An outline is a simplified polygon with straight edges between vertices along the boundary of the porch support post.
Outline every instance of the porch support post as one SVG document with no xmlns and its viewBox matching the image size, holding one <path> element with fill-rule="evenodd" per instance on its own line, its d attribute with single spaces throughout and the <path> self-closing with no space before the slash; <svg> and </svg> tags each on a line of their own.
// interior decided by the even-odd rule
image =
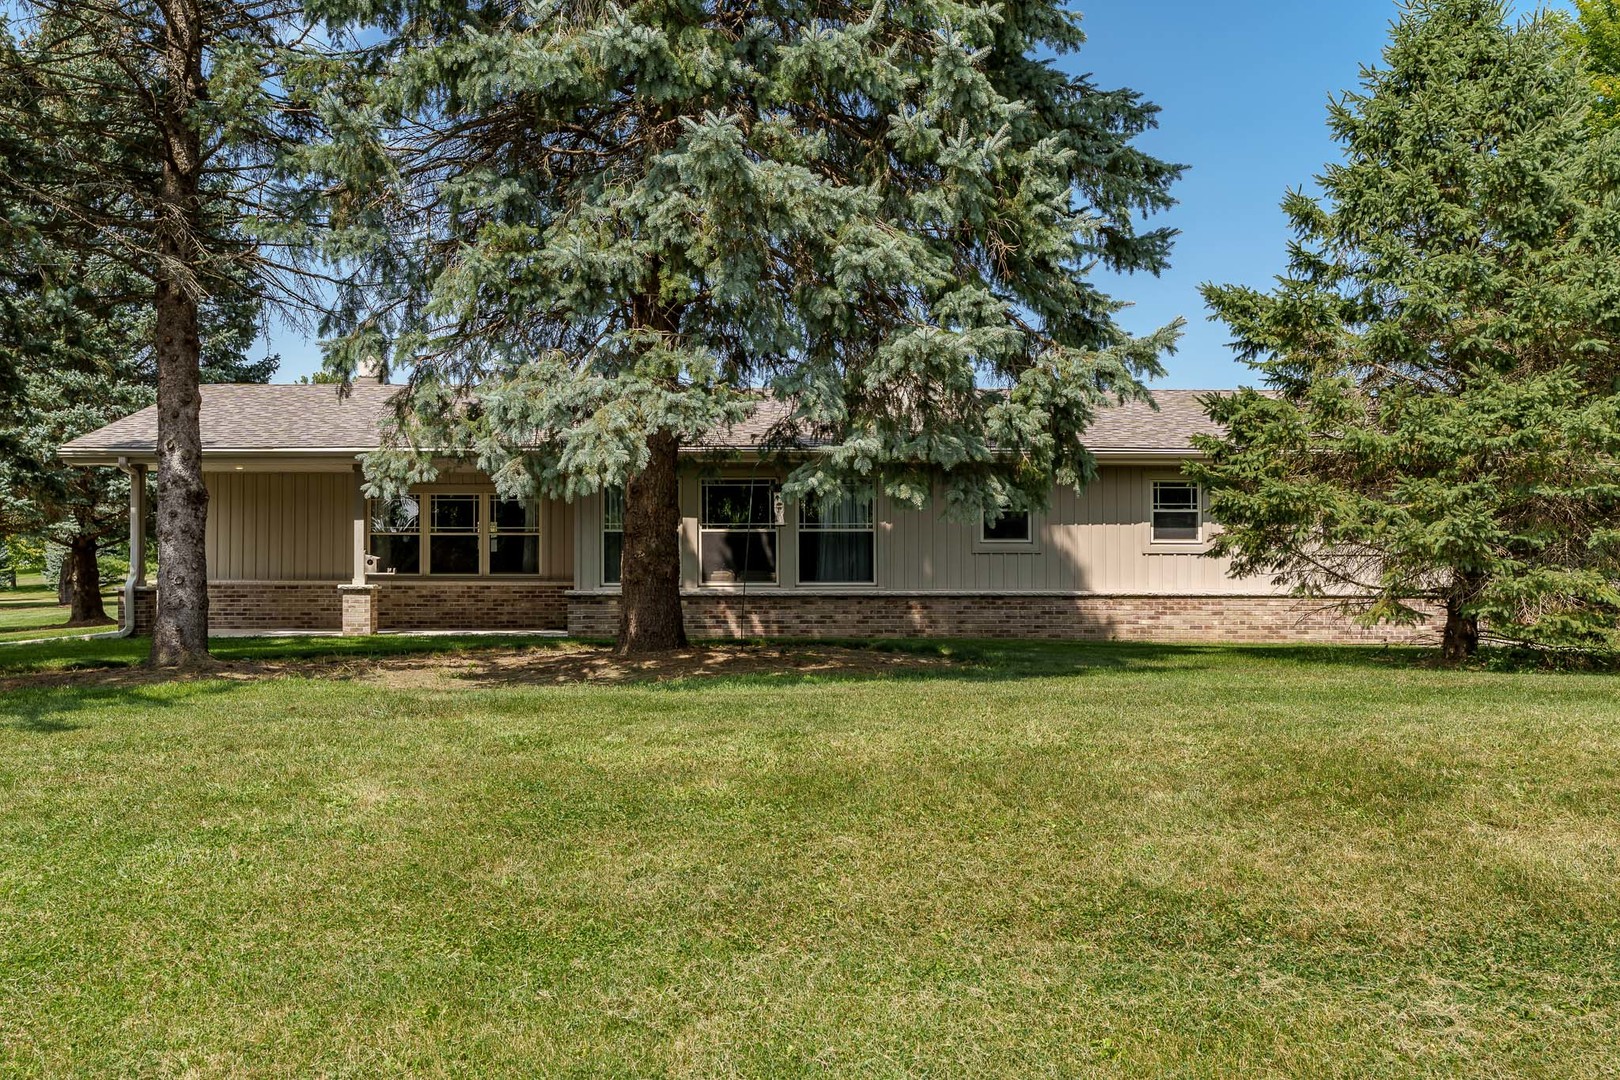
<svg viewBox="0 0 1620 1080">
<path fill-rule="evenodd" d="M 118 458 L 118 468 L 128 476 L 130 484 L 129 511 L 129 567 L 122 592 L 120 637 L 149 632 L 155 612 L 155 598 L 147 588 L 147 518 L 146 465 L 133 464 L 126 458 Z"/>
<path fill-rule="evenodd" d="M 129 515 L 129 580 L 132 585 L 143 586 L 147 584 L 147 515 L 146 466 L 137 464 L 129 469 L 131 489 Z"/>
<path fill-rule="evenodd" d="M 341 609 L 341 633 L 345 636 L 365 636 L 377 634 L 379 627 L 377 586 L 367 584 L 366 561 L 368 556 L 366 507 L 361 466 L 354 466 L 352 490 L 352 571 L 350 583 L 339 586 Z"/>
<path fill-rule="evenodd" d="M 352 568 L 351 585 L 362 586 L 367 583 L 366 572 L 366 559 L 368 554 L 366 510 L 366 500 L 363 489 L 363 476 L 360 465 L 356 464 L 353 471 L 352 496 Z"/>
</svg>

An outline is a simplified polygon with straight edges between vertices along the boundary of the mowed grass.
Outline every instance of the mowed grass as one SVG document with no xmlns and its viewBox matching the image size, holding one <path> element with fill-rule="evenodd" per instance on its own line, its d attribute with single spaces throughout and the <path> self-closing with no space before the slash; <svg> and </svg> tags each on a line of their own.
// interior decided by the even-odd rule
<svg viewBox="0 0 1620 1080">
<path fill-rule="evenodd" d="M 887 677 L 737 677 L 654 684 L 527 686 L 448 676 L 438 683 L 301 677 L 37 687 L 13 676 L 0 712 L 0 1075 L 247 1076 L 1591 1076 L 1616 1072 L 1620 1031 L 1620 683 L 1607 676 L 1434 671 L 1406 652 L 966 644 L 945 647 L 962 664 Z"/>
<path fill-rule="evenodd" d="M 116 629 L 114 625 L 69 627 L 70 607 L 58 605 L 55 587 L 44 583 L 38 575 L 19 575 L 17 588 L 0 589 L 0 643 L 90 634 Z M 103 595 L 109 616 L 116 612 L 117 590 L 108 589 Z"/>
</svg>

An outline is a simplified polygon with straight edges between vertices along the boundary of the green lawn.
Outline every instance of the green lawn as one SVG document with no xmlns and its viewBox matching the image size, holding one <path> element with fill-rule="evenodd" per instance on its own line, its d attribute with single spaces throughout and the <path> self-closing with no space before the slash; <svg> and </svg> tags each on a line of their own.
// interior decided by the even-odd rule
<svg viewBox="0 0 1620 1080">
<path fill-rule="evenodd" d="M 956 662 L 885 674 L 855 664 L 852 674 L 747 674 L 651 683 L 525 684 L 579 647 L 550 644 L 498 665 L 468 643 L 292 643 L 331 665 L 158 684 L 136 669 L 60 674 L 98 659 L 76 643 L 16 650 L 0 680 L 0 1076 L 267 1076 L 1590 1076 L 1615 1072 L 1620 1032 L 1620 684 L 1611 676 L 1431 671 L 1408 652 L 958 644 L 943 651 Z M 365 661 L 367 650 L 453 649 L 451 656 Z M 230 658 L 263 663 L 284 646 L 231 642 Z"/>
<path fill-rule="evenodd" d="M 56 604 L 56 587 L 46 585 L 38 575 L 19 575 L 19 587 L 14 589 L 0 589 L 0 643 L 56 637 L 92 634 L 117 629 L 112 625 L 97 627 L 66 627 L 70 608 Z M 104 599 L 109 617 L 116 616 L 117 589 L 109 589 L 104 592 Z"/>
</svg>

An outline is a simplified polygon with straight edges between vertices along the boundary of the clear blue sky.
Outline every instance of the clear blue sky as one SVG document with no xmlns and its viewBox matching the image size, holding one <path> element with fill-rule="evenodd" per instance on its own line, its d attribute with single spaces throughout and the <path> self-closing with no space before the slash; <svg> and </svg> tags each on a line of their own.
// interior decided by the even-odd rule
<svg viewBox="0 0 1620 1080">
<path fill-rule="evenodd" d="M 1251 380 L 1247 369 L 1230 356 L 1224 326 L 1208 322 L 1197 289 L 1205 281 L 1265 286 L 1284 266 L 1286 227 L 1278 206 L 1286 188 L 1310 184 L 1324 163 L 1338 156 L 1324 125 L 1327 97 L 1355 85 L 1360 64 L 1377 62 L 1396 8 L 1393 0 L 1077 0 L 1090 41 L 1083 51 L 1062 61 L 1074 70 L 1093 72 L 1102 86 L 1132 86 L 1162 107 L 1161 127 L 1142 142 L 1157 155 L 1192 166 L 1175 193 L 1181 204 L 1161 220 L 1181 230 L 1170 270 L 1160 278 L 1134 277 L 1110 282 L 1113 293 L 1136 304 L 1123 318 L 1128 329 L 1144 333 L 1180 316 L 1189 322 L 1180 352 L 1169 360 L 1165 388 L 1226 388 Z M 318 348 L 302 331 L 273 327 L 269 347 L 283 356 L 277 381 L 292 381 L 319 368 Z M 1566 3 L 1520 1 L 1519 12 Z"/>
</svg>

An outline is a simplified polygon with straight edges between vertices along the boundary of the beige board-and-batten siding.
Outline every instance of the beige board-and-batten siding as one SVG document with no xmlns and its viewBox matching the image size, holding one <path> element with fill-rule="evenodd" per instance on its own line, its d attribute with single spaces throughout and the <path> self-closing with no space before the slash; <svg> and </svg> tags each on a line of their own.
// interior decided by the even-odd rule
<svg viewBox="0 0 1620 1080">
<path fill-rule="evenodd" d="M 348 581 L 352 579 L 354 473 L 287 473 L 234 471 L 208 473 L 205 477 L 209 493 L 207 540 L 208 573 L 211 581 Z M 573 527 L 571 507 L 559 500 L 541 500 L 541 580 L 570 579 L 573 566 Z M 434 491 L 493 492 L 491 483 L 479 474 L 446 474 L 436 484 L 419 489 L 422 494 Z"/>
<path fill-rule="evenodd" d="M 347 581 L 352 575 L 354 474 L 346 473 L 211 472 L 205 475 L 209 496 L 207 531 L 207 567 L 210 581 Z"/>
<path fill-rule="evenodd" d="M 934 499 L 922 510 L 906 509 L 879 495 L 876 508 L 876 592 L 1005 594 L 1032 593 L 1145 596 L 1270 596 L 1282 592 L 1264 579 L 1231 577 L 1227 560 L 1203 556 L 1203 545 L 1153 545 L 1150 531 L 1152 481 L 1179 479 L 1177 463 L 1160 466 L 1102 466 L 1097 479 L 1082 491 L 1060 486 L 1055 490 L 1048 509 L 1033 516 L 1035 543 L 1025 546 L 980 543 L 978 526 L 946 518 L 942 501 Z M 715 471 L 688 469 L 681 476 L 683 588 L 702 590 L 699 558 L 701 481 L 713 477 L 772 479 L 770 472 L 738 468 Z M 581 498 L 575 520 L 576 580 L 584 591 L 602 587 L 601 498 Z M 790 504 L 778 541 L 779 582 L 748 588 L 791 590 L 797 586 L 797 509 Z"/>
</svg>

